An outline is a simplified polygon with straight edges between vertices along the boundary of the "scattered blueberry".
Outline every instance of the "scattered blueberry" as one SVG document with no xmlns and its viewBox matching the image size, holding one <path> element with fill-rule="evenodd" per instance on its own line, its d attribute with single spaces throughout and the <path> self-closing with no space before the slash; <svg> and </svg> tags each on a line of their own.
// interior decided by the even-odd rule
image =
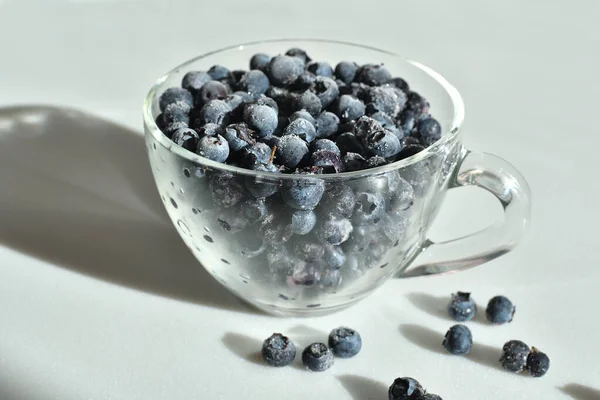
<svg viewBox="0 0 600 400">
<path fill-rule="evenodd" d="M 550 361 L 548 356 L 544 353 L 540 351 L 535 347 L 532 347 L 530 352 L 527 358 L 526 368 L 533 377 L 541 377 L 546 374 L 548 370 L 550 365 Z"/>
<path fill-rule="evenodd" d="M 276 158 L 277 162 L 289 168 L 296 168 L 302 161 L 306 159 L 309 153 L 308 144 L 299 137 L 295 135 L 287 135 L 280 138 L 276 151 Z"/>
<path fill-rule="evenodd" d="M 250 62 L 249 66 L 251 70 L 257 70 L 266 71 L 268 67 L 271 60 L 271 58 L 269 55 L 262 53 L 256 53 L 258 54 L 254 54 L 250 60 Z"/>
<path fill-rule="evenodd" d="M 509 370 L 507 371 L 518 373 L 525 369 L 530 351 L 529 347 L 524 342 L 517 340 L 512 340 L 504 344 L 500 361 L 504 369 Z"/>
<path fill-rule="evenodd" d="M 287 337 L 279 333 L 275 333 L 266 339 L 263 343 L 261 352 L 263 359 L 268 365 L 276 367 L 281 367 L 289 365 L 294 361 L 296 354 L 296 349 L 294 343 Z"/>
<path fill-rule="evenodd" d="M 269 64 L 268 70 L 269 78 L 272 84 L 280 86 L 286 86 L 292 83 L 303 73 L 304 67 L 303 63 L 299 58 L 282 55 L 279 55 L 272 58 Z"/>
<path fill-rule="evenodd" d="M 322 180 L 318 179 L 308 179 L 297 179 L 284 182 L 282 195 L 283 199 L 288 206 L 298 210 L 307 210 L 314 209 L 318 204 L 324 192 L 324 184 Z"/>
<path fill-rule="evenodd" d="M 244 120 L 251 129 L 255 129 L 259 137 L 266 137 L 271 136 L 277 127 L 278 121 L 277 112 L 272 108 L 266 105 L 248 104 L 244 110 Z"/>
<path fill-rule="evenodd" d="M 269 80 L 263 71 L 257 69 L 253 69 L 243 75 L 238 84 L 238 89 L 248 93 L 254 97 L 258 97 L 260 95 L 265 93 L 269 87 Z"/>
<path fill-rule="evenodd" d="M 318 115 L 315 121 L 316 135 L 319 138 L 325 138 L 333 136 L 337 132 L 339 124 L 339 119 L 337 115 L 328 111 L 324 111 Z"/>
<path fill-rule="evenodd" d="M 223 136 L 229 145 L 230 150 L 234 152 L 239 151 L 248 146 L 256 144 L 256 140 L 252 137 L 252 133 L 245 124 L 241 123 L 242 124 L 232 124 L 226 127 L 224 130 Z"/>
<path fill-rule="evenodd" d="M 346 84 L 350 84 L 354 80 L 356 73 L 358 69 L 358 65 L 354 62 L 342 61 L 336 65 L 335 74 L 336 78 L 340 80 Z"/>
<path fill-rule="evenodd" d="M 472 335 L 469 329 L 464 325 L 455 325 L 450 328 L 446 334 L 443 342 L 443 346 L 452 354 L 457 355 L 464 355 L 469 353 L 471 349 L 473 342 Z"/>
<path fill-rule="evenodd" d="M 301 94 L 295 97 L 293 107 L 297 110 L 305 110 L 311 114 L 311 115 L 316 116 L 321 112 L 322 106 L 321 102 L 318 96 L 310 90 L 306 90 Z"/>
<path fill-rule="evenodd" d="M 229 69 L 223 66 L 219 65 L 214 65 L 207 71 L 210 76 L 211 76 L 213 80 L 219 80 L 226 79 L 230 77 L 230 73 Z"/>
<path fill-rule="evenodd" d="M 180 102 L 187 104 L 191 108 L 193 105 L 193 99 L 192 95 L 188 90 L 178 87 L 172 87 L 167 89 L 163 92 L 159 98 L 159 107 L 161 111 L 164 111 L 168 105 L 173 103 Z"/>
<path fill-rule="evenodd" d="M 496 296 L 490 300 L 487 306 L 486 311 L 486 316 L 488 320 L 492 323 L 497 324 L 501 324 L 511 322 L 513 318 L 516 308 L 509 299 L 504 296 Z"/>
<path fill-rule="evenodd" d="M 308 55 L 305 50 L 298 48 L 291 48 L 284 54 L 287 56 L 295 57 L 300 59 L 304 65 L 305 64 L 311 61 L 311 59 Z"/>
<path fill-rule="evenodd" d="M 222 135 L 218 135 L 216 136 L 205 136 L 199 140 L 196 150 L 197 154 L 217 162 L 221 162 L 222 163 L 226 161 L 229 155 L 229 146 L 227 141 Z"/>
<path fill-rule="evenodd" d="M 303 139 L 308 143 L 312 142 L 316 136 L 316 131 L 314 125 L 309 121 L 305 119 L 301 118 L 297 118 L 290 122 L 284 130 L 283 135 L 295 135 Z"/>
<path fill-rule="evenodd" d="M 389 71 L 382 65 L 367 64 L 359 68 L 356 79 L 359 82 L 361 82 L 371 86 L 377 86 L 382 85 L 390 81 L 392 77 Z"/>
<path fill-rule="evenodd" d="M 447 310 L 450 316 L 456 321 L 461 322 L 472 320 L 476 314 L 477 308 L 475 303 L 471 297 L 470 293 L 462 292 L 457 292 L 456 294 L 452 294 L 450 303 L 448 305 Z"/>
<path fill-rule="evenodd" d="M 317 218 L 315 213 L 311 210 L 299 210 L 292 213 L 291 223 L 290 225 L 292 232 L 298 235 L 305 235 L 311 232 L 316 224 Z"/>
<path fill-rule="evenodd" d="M 388 400 L 417 400 L 421 398 L 425 393 L 425 391 L 420 383 L 416 380 L 412 378 L 408 377 L 402 377 L 394 380 L 388 391 Z"/>
<path fill-rule="evenodd" d="M 317 62 L 315 61 L 308 64 L 307 69 L 311 72 L 318 76 L 329 77 L 329 78 L 333 77 L 333 69 L 329 63 L 325 62 Z"/>
<path fill-rule="evenodd" d="M 311 371 L 315 372 L 319 372 L 324 371 L 328 369 L 333 365 L 334 361 L 334 357 L 332 352 L 325 344 L 321 343 L 313 343 L 304 349 L 302 356 L 302 361 L 305 368 Z"/>
<path fill-rule="evenodd" d="M 194 151 L 196 148 L 199 139 L 199 135 L 193 129 L 187 128 L 181 128 L 176 131 L 171 138 L 173 142 L 182 147 L 190 151 Z"/>
<path fill-rule="evenodd" d="M 362 347 L 362 340 L 359 333 L 352 329 L 344 327 L 333 329 L 329 334 L 328 343 L 330 348 L 335 356 L 342 358 L 349 358 L 353 357 L 359 353 Z"/>
<path fill-rule="evenodd" d="M 355 97 L 350 95 L 341 95 L 338 99 L 333 105 L 333 112 L 344 122 L 357 119 L 365 114 L 365 107 L 364 103 Z"/>
<path fill-rule="evenodd" d="M 225 85 L 218 81 L 209 81 L 204 84 L 200 89 L 197 94 L 195 100 L 195 104 L 197 107 L 201 107 L 209 101 L 216 99 L 223 99 L 227 97 L 229 93 Z"/>
</svg>

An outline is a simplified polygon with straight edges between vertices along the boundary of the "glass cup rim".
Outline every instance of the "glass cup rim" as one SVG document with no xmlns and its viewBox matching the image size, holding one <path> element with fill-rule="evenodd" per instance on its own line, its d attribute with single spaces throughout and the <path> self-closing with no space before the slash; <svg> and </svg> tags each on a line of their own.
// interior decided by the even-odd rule
<svg viewBox="0 0 600 400">
<path fill-rule="evenodd" d="M 243 50 L 247 47 L 272 43 L 285 43 L 304 42 L 323 43 L 343 45 L 378 52 L 394 57 L 423 71 L 441 85 L 449 96 L 453 105 L 453 119 L 450 127 L 437 141 L 420 152 L 401 160 L 378 167 L 356 171 L 327 174 L 320 174 L 317 179 L 324 180 L 357 179 L 390 172 L 416 163 L 429 157 L 457 136 L 464 120 L 464 103 L 458 90 L 439 73 L 423 64 L 412 60 L 390 51 L 371 46 L 344 41 L 309 38 L 286 38 L 255 41 L 233 45 L 210 51 L 181 63 L 166 73 L 156 81 L 149 91 L 145 99 L 143 107 L 143 116 L 145 127 L 160 144 L 172 153 L 193 163 L 202 165 L 210 169 L 217 170 L 234 174 L 265 178 L 269 177 L 278 180 L 292 179 L 296 180 L 303 177 L 315 179 L 317 176 L 313 175 L 284 174 L 266 171 L 256 171 L 213 161 L 174 144 L 158 127 L 152 113 L 153 104 L 159 88 L 171 75 L 202 59 L 224 52 L 237 49 Z"/>
</svg>

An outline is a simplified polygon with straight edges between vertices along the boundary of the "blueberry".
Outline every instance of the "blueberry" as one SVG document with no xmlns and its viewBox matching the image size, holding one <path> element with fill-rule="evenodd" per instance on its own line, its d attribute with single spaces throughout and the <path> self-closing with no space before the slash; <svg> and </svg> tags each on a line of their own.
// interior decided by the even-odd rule
<svg viewBox="0 0 600 400">
<path fill-rule="evenodd" d="M 388 127 L 395 126 L 394 120 L 388 115 L 385 113 L 381 111 L 377 111 L 377 112 L 371 114 L 370 117 L 371 118 L 378 122 L 382 127 Z"/>
<path fill-rule="evenodd" d="M 373 133 L 363 139 L 363 143 L 368 150 L 374 155 L 378 155 L 385 158 L 391 157 L 399 153 L 401 149 L 401 144 L 398 138 L 391 132 L 383 128 L 382 130 Z"/>
<path fill-rule="evenodd" d="M 339 117 L 341 121 L 346 122 L 352 120 L 358 119 L 365 114 L 365 107 L 364 103 L 355 97 L 348 95 L 341 95 L 338 99 L 333 105 L 332 111 Z"/>
<path fill-rule="evenodd" d="M 451 295 L 451 300 L 447 307 L 448 314 L 455 320 L 461 322 L 472 320 L 475 316 L 477 308 L 475 303 L 471 297 L 470 293 L 460 292 Z"/>
<path fill-rule="evenodd" d="M 210 81 L 205 83 L 198 92 L 195 99 L 195 104 L 197 107 L 201 107 L 209 101 L 216 99 L 222 99 L 226 98 L 229 93 L 225 85 L 218 81 Z"/>
<path fill-rule="evenodd" d="M 338 155 L 341 155 L 340 149 L 338 147 L 334 142 L 328 139 L 318 139 L 311 143 L 311 149 L 313 152 L 322 151 L 327 151 L 332 152 Z"/>
<path fill-rule="evenodd" d="M 387 160 L 384 158 L 380 156 L 373 156 L 366 160 L 366 168 L 373 168 L 381 166 L 388 164 Z"/>
<path fill-rule="evenodd" d="M 208 123 L 197 129 L 196 130 L 200 137 L 208 136 L 212 136 L 223 135 L 223 131 L 222 127 L 216 124 L 210 123 Z"/>
<path fill-rule="evenodd" d="M 298 48 L 291 48 L 284 54 L 287 56 L 295 57 L 301 60 L 303 64 L 307 64 L 306 63 L 311 61 L 311 58 L 310 58 L 305 50 Z"/>
<path fill-rule="evenodd" d="M 361 192 L 356 194 L 356 203 L 353 218 L 353 220 L 356 224 L 361 225 L 376 223 L 379 221 L 385 212 L 385 201 L 381 193 L 376 192 L 372 193 L 366 192 Z"/>
<path fill-rule="evenodd" d="M 221 207 L 227 208 L 237 205 L 244 197 L 245 191 L 242 185 L 237 181 L 233 175 L 226 173 L 218 173 L 210 177 L 209 186 L 213 201 L 217 205 Z"/>
<path fill-rule="evenodd" d="M 293 235 L 293 233 L 290 228 L 286 221 L 284 221 L 280 218 L 272 216 L 268 217 L 261 222 L 261 225 L 258 230 L 259 235 L 261 235 L 265 243 L 277 245 L 282 244 L 288 241 Z"/>
<path fill-rule="evenodd" d="M 412 133 L 417 121 L 417 115 L 415 111 L 409 109 L 405 109 L 399 114 L 398 119 L 398 125 L 403 131 L 405 136 L 409 136 Z"/>
<path fill-rule="evenodd" d="M 261 353 L 264 360 L 268 365 L 276 367 L 281 367 L 289 365 L 294 361 L 296 354 L 296 349 L 294 343 L 287 337 L 279 333 L 275 333 L 263 342 Z"/>
<path fill-rule="evenodd" d="M 358 69 L 358 65 L 354 62 L 342 61 L 336 65 L 335 70 L 335 76 L 346 84 L 350 84 L 354 80 L 356 73 Z"/>
<path fill-rule="evenodd" d="M 321 220 L 316 229 L 316 236 L 325 243 L 332 245 L 339 245 L 348 240 L 349 237 L 353 229 L 352 223 L 346 218 L 332 217 Z"/>
<path fill-rule="evenodd" d="M 213 80 L 217 80 L 228 79 L 230 76 L 230 70 L 227 68 L 223 66 L 219 65 L 214 65 L 208 70 L 208 74 L 212 77 Z"/>
<path fill-rule="evenodd" d="M 232 111 L 236 110 L 241 109 L 245 102 L 245 98 L 235 93 L 239 93 L 240 92 L 236 92 L 233 94 L 229 95 L 225 98 L 223 100 L 229 107 Z"/>
<path fill-rule="evenodd" d="M 291 169 L 296 168 L 308 156 L 309 152 L 308 146 L 304 140 L 295 135 L 287 135 L 280 138 L 276 151 L 276 158 L 277 162 Z"/>
<path fill-rule="evenodd" d="M 210 100 L 204 105 L 200 111 L 200 117 L 204 124 L 212 123 L 219 125 L 226 125 L 229 121 L 229 116 L 231 109 L 225 101 L 221 100 Z"/>
<path fill-rule="evenodd" d="M 293 106 L 295 110 L 305 110 L 311 114 L 311 115 L 316 116 L 321 112 L 322 105 L 317 95 L 309 90 L 306 91 L 294 98 Z"/>
<path fill-rule="evenodd" d="M 366 94 L 370 90 L 370 86 L 363 83 L 352 82 L 352 83 L 343 87 L 339 87 L 340 95 L 350 95 L 355 97 L 361 100 L 365 100 Z"/>
<path fill-rule="evenodd" d="M 347 152 L 343 157 L 343 160 L 346 171 L 356 171 L 361 170 L 366 168 L 366 161 L 364 157 L 360 154 L 351 152 Z"/>
<path fill-rule="evenodd" d="M 420 383 L 416 380 L 412 378 L 408 377 L 402 377 L 394 380 L 388 391 L 388 400 L 417 400 L 421 398 L 425 393 L 425 391 Z"/>
<path fill-rule="evenodd" d="M 167 89 L 163 92 L 159 98 L 159 107 L 162 113 L 169 104 L 180 102 L 187 104 L 191 108 L 193 105 L 193 98 L 190 92 L 185 89 L 178 87 L 172 87 Z"/>
<path fill-rule="evenodd" d="M 429 146 L 436 142 L 441 136 L 441 127 L 439 123 L 435 119 L 431 118 L 426 118 L 419 121 L 417 125 L 417 131 L 421 139 L 421 141 L 425 146 Z"/>
<path fill-rule="evenodd" d="M 399 89 L 406 93 L 409 91 L 409 86 L 407 82 L 403 79 L 399 77 L 394 77 L 396 78 L 393 78 L 389 81 L 387 83 L 394 86 Z"/>
<path fill-rule="evenodd" d="M 450 328 L 446 334 L 444 339 L 443 344 L 447 351 L 455 355 L 464 355 L 469 353 L 471 349 L 473 342 L 472 335 L 469 329 L 464 325 L 455 325 Z"/>
<path fill-rule="evenodd" d="M 323 138 L 330 137 L 336 133 L 338 129 L 339 125 L 339 120 L 338 116 L 331 112 L 327 111 L 324 111 L 318 115 L 315 121 L 316 134 L 317 138 Z"/>
<path fill-rule="evenodd" d="M 315 120 L 313 116 L 305 110 L 298 110 L 300 111 L 296 111 L 289 116 L 288 122 L 291 122 L 297 119 L 303 119 L 308 121 L 314 126 L 316 121 Z"/>
<path fill-rule="evenodd" d="M 272 108 L 266 105 L 248 104 L 244 110 L 244 120 L 248 125 L 251 128 L 257 131 L 258 137 L 266 137 L 271 136 L 277 127 L 278 121 L 277 112 Z"/>
<path fill-rule="evenodd" d="M 262 220 L 266 217 L 268 210 L 264 199 L 258 199 L 252 198 L 248 199 L 242 203 L 241 208 L 242 213 L 249 223 L 254 223 Z"/>
<path fill-rule="evenodd" d="M 334 186 L 324 194 L 319 207 L 320 212 L 326 215 L 329 215 L 341 218 L 350 218 L 353 214 L 354 209 L 356 202 L 356 197 L 351 187 L 343 184 L 338 184 Z"/>
<path fill-rule="evenodd" d="M 182 147 L 190 151 L 194 151 L 196 148 L 199 139 L 199 135 L 193 129 L 187 128 L 181 128 L 176 131 L 171 138 L 173 142 Z"/>
<path fill-rule="evenodd" d="M 266 71 L 268 67 L 271 60 L 271 56 L 268 55 L 263 53 L 256 53 L 258 54 L 254 54 L 250 60 L 250 62 L 249 66 L 251 70 L 257 70 Z"/>
<path fill-rule="evenodd" d="M 338 86 L 334 80 L 328 77 L 318 76 L 315 81 L 313 90 L 319 99 L 323 108 L 327 108 L 331 104 L 332 104 L 339 94 L 339 90 Z"/>
<path fill-rule="evenodd" d="M 277 193 L 279 187 L 279 183 L 271 179 L 262 178 L 260 176 L 252 178 L 246 178 L 245 186 L 253 197 L 258 198 L 264 198 L 269 197 Z M 280 172 L 271 164 L 266 165 L 262 164 L 258 164 L 252 167 L 253 170 L 259 172 Z"/>
<path fill-rule="evenodd" d="M 401 151 L 397 154 L 397 160 L 401 160 L 412 156 L 419 153 L 425 149 L 425 147 L 421 145 L 417 144 L 411 144 L 403 147 Z"/>
<path fill-rule="evenodd" d="M 323 291 L 330 292 L 336 293 L 335 292 L 339 287 L 342 282 L 342 275 L 339 269 L 333 268 L 326 268 L 322 271 L 320 279 L 319 284 Z"/>
<path fill-rule="evenodd" d="M 282 55 L 277 55 L 271 59 L 268 70 L 270 82 L 275 85 L 282 86 L 287 86 L 294 82 L 302 73 L 304 69 L 303 63 L 299 58 Z"/>
<path fill-rule="evenodd" d="M 350 236 L 349 240 L 344 243 L 343 248 L 348 254 L 359 253 L 363 253 L 368 249 L 371 242 L 374 237 L 373 232 L 371 226 L 355 226 L 353 231 Z"/>
<path fill-rule="evenodd" d="M 512 340 L 504 344 L 501 357 L 499 361 L 502 364 L 503 368 L 511 372 L 519 373 L 526 368 L 527 360 L 530 353 L 530 349 L 524 342 L 517 340 Z"/>
<path fill-rule="evenodd" d="M 530 373 L 534 377 L 541 377 L 546 374 L 548 370 L 550 365 L 550 361 L 548 356 L 544 353 L 539 351 L 536 347 L 532 347 L 531 351 L 527 357 L 526 368 Z"/>
<path fill-rule="evenodd" d="M 341 358 L 349 358 L 353 357 L 359 353 L 362 347 L 362 340 L 359 333 L 352 329 L 344 327 L 340 327 L 332 330 L 329 335 L 328 339 L 328 343 L 334 355 Z"/>
<path fill-rule="evenodd" d="M 322 180 L 318 179 L 300 179 L 296 180 L 289 180 L 284 183 L 282 195 L 283 199 L 288 206 L 298 210 L 307 210 L 314 209 L 318 204 L 324 192 L 324 184 Z"/>
<path fill-rule="evenodd" d="M 312 88 L 315 83 L 317 76 L 311 72 L 305 70 L 298 78 L 294 83 L 289 86 L 289 89 L 296 92 L 302 92 Z"/>
<path fill-rule="evenodd" d="M 337 173 L 345 171 L 345 165 L 342 160 L 339 154 L 330 151 L 324 150 L 313 152 L 310 158 L 310 165 L 321 169 L 323 173 Z"/>
<path fill-rule="evenodd" d="M 243 103 L 250 103 L 254 101 L 254 99 L 249 93 L 242 91 L 237 91 L 232 94 L 242 98 Z M 227 97 L 225 100 L 227 101 Z"/>
<path fill-rule="evenodd" d="M 374 134 L 374 133 L 382 131 L 383 127 L 378 121 L 371 117 L 365 116 L 361 116 L 356 122 L 354 126 L 353 131 L 356 137 L 360 139 L 364 139 L 369 136 Z"/>
<path fill-rule="evenodd" d="M 167 125 L 168 125 L 165 120 L 164 117 L 165 116 L 161 113 L 156 117 L 155 122 L 159 130 L 164 131 Z"/>
<path fill-rule="evenodd" d="M 394 117 L 404 108 L 406 101 L 406 95 L 401 91 L 396 88 L 388 86 L 377 86 L 371 88 L 366 95 L 365 102 L 371 105 L 376 111 L 380 111 Z"/>
<path fill-rule="evenodd" d="M 496 296 L 490 300 L 487 306 L 486 311 L 486 316 L 489 321 L 494 324 L 501 324 L 511 322 L 515 314 L 516 308 L 509 299 L 504 296 Z"/>
<path fill-rule="evenodd" d="M 166 124 L 168 125 L 163 129 L 163 132 L 167 137 L 172 138 L 172 137 L 175 133 L 177 131 L 184 128 L 188 128 L 188 125 L 184 122 L 173 122 L 173 123 Z"/>
<path fill-rule="evenodd" d="M 422 96 L 415 92 L 409 92 L 407 95 L 407 99 L 406 108 L 414 112 L 417 117 L 428 112 L 429 110 L 429 104 L 426 99 L 422 97 Z"/>
<path fill-rule="evenodd" d="M 271 245 L 267 248 L 266 253 L 267 263 L 269 267 L 269 271 L 274 274 L 279 274 L 290 275 L 295 267 L 300 261 L 292 257 L 289 253 L 284 245 Z"/>
<path fill-rule="evenodd" d="M 336 138 L 336 144 L 340 150 L 342 154 L 351 153 L 356 153 L 359 155 L 364 152 L 364 147 L 359 140 L 353 133 L 349 132 L 345 132 L 340 135 Z"/>
<path fill-rule="evenodd" d="M 245 124 L 241 123 L 239 124 L 232 124 L 226 127 L 224 130 L 223 136 L 229 145 L 230 150 L 234 152 L 239 151 L 248 146 L 256 145 L 256 140 L 252 136 L 252 132 Z"/>
<path fill-rule="evenodd" d="M 269 164 L 271 157 L 272 153 L 272 149 L 267 145 L 259 142 L 254 144 L 250 146 L 244 147 L 242 157 L 244 166 L 250 168 L 258 164 L 262 164 L 264 165 Z"/>
<path fill-rule="evenodd" d="M 306 235 L 312 231 L 316 223 L 316 214 L 311 210 L 307 210 L 303 211 L 299 210 L 292 213 L 291 223 L 290 225 L 292 232 L 298 235 Z"/>
<path fill-rule="evenodd" d="M 309 239 L 302 239 L 297 240 L 294 244 L 294 254 L 302 260 L 310 263 L 314 263 L 321 260 L 323 258 L 325 250 L 324 246 L 322 244 L 313 242 Z"/>
<path fill-rule="evenodd" d="M 372 86 L 379 86 L 384 84 L 390 81 L 392 77 L 390 73 L 384 66 L 380 65 L 367 64 L 363 66 L 358 70 L 356 78 L 357 81 Z"/>
<path fill-rule="evenodd" d="M 234 234 L 239 232 L 246 228 L 250 221 L 244 216 L 239 208 L 234 207 L 232 208 L 222 209 L 219 213 L 217 217 L 217 222 L 223 230 L 230 234 Z"/>
<path fill-rule="evenodd" d="M 226 161 L 229 155 L 229 146 L 227 141 L 221 134 L 216 136 L 205 136 L 199 140 L 196 151 L 196 153 L 211 160 L 222 163 Z"/>
<path fill-rule="evenodd" d="M 176 122 L 183 122 L 188 125 L 190 121 L 189 114 L 189 107 L 187 103 L 181 102 L 176 102 L 174 103 L 168 104 L 163 113 L 163 119 L 166 125 Z"/>
<path fill-rule="evenodd" d="M 314 125 L 309 121 L 302 118 L 297 118 L 290 122 L 288 126 L 284 130 L 283 135 L 295 135 L 303 139 L 309 143 L 315 139 L 316 135 L 316 131 Z"/>
<path fill-rule="evenodd" d="M 278 106 L 281 115 L 288 115 L 292 112 L 294 100 L 294 96 L 287 89 L 281 88 L 275 86 L 271 86 L 266 92 L 266 96 L 274 100 Z"/>
<path fill-rule="evenodd" d="M 190 71 L 184 75 L 181 85 L 184 89 L 188 90 L 190 93 L 194 94 L 198 92 L 204 84 L 212 80 L 212 77 L 207 73 L 203 71 Z"/>
<path fill-rule="evenodd" d="M 258 97 L 254 103 L 256 105 L 262 105 L 267 106 L 271 108 L 277 113 L 279 112 L 279 107 L 276 101 L 273 99 L 267 96 L 261 95 L 263 96 Z"/>
<path fill-rule="evenodd" d="M 307 70 L 313 73 L 318 76 L 329 77 L 333 77 L 333 69 L 329 63 L 325 62 L 315 62 L 308 63 Z"/>
<path fill-rule="evenodd" d="M 333 365 L 334 361 L 334 357 L 332 352 L 325 344 L 321 343 L 313 343 L 304 349 L 302 356 L 302 360 L 304 367 L 308 370 L 315 372 L 319 372 L 324 371 L 328 369 Z"/>
<path fill-rule="evenodd" d="M 266 92 L 270 84 L 268 78 L 262 70 L 254 69 L 244 74 L 244 75 L 240 80 L 238 85 L 238 89 L 250 93 L 254 98 Z"/>
<path fill-rule="evenodd" d="M 324 259 L 328 266 L 333 269 L 338 269 L 342 267 L 345 263 L 346 257 L 341 247 L 328 245 L 325 248 L 325 254 Z"/>
<path fill-rule="evenodd" d="M 306 263 L 300 260 L 296 259 L 297 261 L 292 270 L 291 274 L 288 278 L 288 284 L 291 286 L 296 286 L 311 287 L 318 283 L 321 278 L 322 272 L 322 266 L 317 263 Z"/>
</svg>

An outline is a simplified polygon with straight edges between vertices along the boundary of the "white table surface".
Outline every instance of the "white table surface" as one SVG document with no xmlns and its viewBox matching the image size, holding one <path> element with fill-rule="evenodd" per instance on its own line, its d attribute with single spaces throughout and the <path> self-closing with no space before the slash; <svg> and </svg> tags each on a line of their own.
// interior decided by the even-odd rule
<svg viewBox="0 0 600 400">
<path fill-rule="evenodd" d="M 579 0 L 541 1 L 371 1 L 353 5 L 346 1 L 185 1 L 160 2 L 92 0 L 35 2 L 0 0 L 0 371 L 0 400 L 307 399 L 386 399 L 386 389 L 396 376 L 413 376 L 446 399 L 600 399 L 600 328 L 596 296 L 600 280 L 598 184 L 600 33 L 600 2 Z M 495 153 L 511 161 L 527 177 L 533 192 L 533 221 L 530 233 L 514 252 L 473 270 L 451 276 L 392 281 L 362 303 L 338 314 L 314 319 L 278 319 L 251 311 L 218 286 L 195 262 L 168 221 L 154 189 L 141 138 L 141 102 L 153 80 L 177 63 L 209 50 L 249 40 L 297 36 L 331 38 L 365 43 L 405 54 L 442 72 L 462 92 L 466 104 L 465 143 L 473 149 Z M 278 330 L 289 334 L 301 345 L 324 339 L 331 328 L 346 324 L 360 331 L 365 341 L 362 353 L 355 359 L 338 361 L 330 371 L 314 375 L 295 367 L 271 370 L 253 357 L 263 339 Z M 518 306 L 513 324 L 491 327 L 480 317 L 470 324 L 477 344 L 469 358 L 446 356 L 439 344 L 451 322 L 443 312 L 449 294 L 455 290 L 471 291 L 482 309 L 492 295 L 507 294 Z M 498 205 L 486 193 L 467 189 L 451 192 L 431 236 L 447 239 L 482 227 L 502 216 Z M 496 363 L 503 342 L 518 338 L 547 352 L 553 361 L 548 375 L 539 379 L 505 373 Z M 89 113 L 84 115 L 50 107 L 65 106 Z"/>
</svg>

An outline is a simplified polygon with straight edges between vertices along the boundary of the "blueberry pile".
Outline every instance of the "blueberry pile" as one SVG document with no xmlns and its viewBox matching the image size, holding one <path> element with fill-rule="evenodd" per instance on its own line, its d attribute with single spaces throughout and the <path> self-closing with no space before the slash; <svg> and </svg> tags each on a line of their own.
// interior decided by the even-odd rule
<svg viewBox="0 0 600 400">
<path fill-rule="evenodd" d="M 432 393 L 428 393 L 416 379 L 409 377 L 401 377 L 394 380 L 394 381 L 388 390 L 388 400 L 443 400 L 440 396 Z"/>
<path fill-rule="evenodd" d="M 382 64 L 358 65 L 354 62 L 342 61 L 333 68 L 328 62 L 313 61 L 303 49 L 292 48 L 283 55 L 270 56 L 260 53 L 252 56 L 248 70 L 231 70 L 217 64 L 206 71 L 191 71 L 184 76 L 180 87 L 170 87 L 159 98 L 160 115 L 156 119 L 157 126 L 176 144 L 211 160 L 252 170 L 282 173 L 306 173 L 315 174 L 362 170 L 387 164 L 416 154 L 439 139 L 441 135 L 441 126 L 429 113 L 429 103 L 415 91 L 411 91 L 407 82 L 401 78 L 393 76 Z"/>
<path fill-rule="evenodd" d="M 334 362 L 334 356 L 341 358 L 349 358 L 353 357 L 359 353 L 362 347 L 362 340 L 360 334 L 354 330 L 346 327 L 341 327 L 332 330 L 328 338 L 329 348 L 325 343 L 316 342 L 309 345 L 304 349 L 301 356 L 303 365 L 307 370 L 315 372 L 321 372 L 330 368 Z M 294 360 L 296 356 L 296 349 L 294 343 L 287 337 L 279 333 L 275 333 L 263 342 L 261 353 L 264 361 L 270 366 L 279 367 L 290 365 Z"/>
</svg>

